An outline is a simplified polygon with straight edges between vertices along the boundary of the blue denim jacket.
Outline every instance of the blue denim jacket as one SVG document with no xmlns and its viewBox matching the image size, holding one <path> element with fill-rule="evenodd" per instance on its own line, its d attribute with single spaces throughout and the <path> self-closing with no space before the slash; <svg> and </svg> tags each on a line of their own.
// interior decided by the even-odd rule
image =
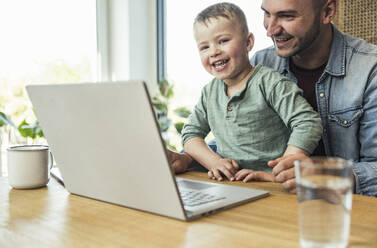
<svg viewBox="0 0 377 248">
<path fill-rule="evenodd" d="M 356 194 L 377 196 L 377 46 L 369 44 L 362 40 L 343 34 L 333 26 L 333 38 L 331 50 L 327 66 L 316 85 L 316 93 L 318 108 L 324 129 L 323 140 L 327 156 L 336 156 L 354 161 L 354 173 L 356 181 Z M 275 69 L 295 82 L 298 82 L 289 68 L 289 59 L 276 56 L 273 46 L 257 52 L 251 60 L 252 65 L 262 64 Z"/>
</svg>

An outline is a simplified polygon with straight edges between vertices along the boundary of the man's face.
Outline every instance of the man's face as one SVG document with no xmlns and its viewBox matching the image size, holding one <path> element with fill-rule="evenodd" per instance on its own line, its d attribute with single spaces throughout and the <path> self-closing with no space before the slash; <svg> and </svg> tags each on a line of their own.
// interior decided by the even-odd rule
<svg viewBox="0 0 377 248">
<path fill-rule="evenodd" d="M 221 79 L 228 83 L 229 82 L 236 82 L 241 78 L 244 71 L 249 68 L 250 64 L 248 57 L 248 53 L 252 47 L 252 41 L 248 42 L 248 38 L 246 34 L 241 31 L 241 29 L 234 20 L 230 20 L 222 17 L 217 18 L 212 18 L 206 23 L 196 23 L 194 27 L 194 35 L 199 52 L 202 64 L 207 72 L 219 79 Z"/>
<path fill-rule="evenodd" d="M 282 57 L 289 57 L 302 54 L 301 53 L 307 54 L 314 51 L 313 45 L 320 33 L 320 10 L 313 8 L 312 0 L 263 0 L 262 7 L 264 11 L 264 25 L 267 31 L 267 35 L 272 38 L 275 48 L 277 54 Z"/>
</svg>

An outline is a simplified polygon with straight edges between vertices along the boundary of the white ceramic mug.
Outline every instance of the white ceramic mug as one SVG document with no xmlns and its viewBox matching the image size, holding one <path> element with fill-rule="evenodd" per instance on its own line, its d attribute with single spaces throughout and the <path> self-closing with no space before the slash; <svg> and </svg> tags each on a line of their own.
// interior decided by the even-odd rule
<svg viewBox="0 0 377 248">
<path fill-rule="evenodd" d="M 41 187 L 45 186 L 48 183 L 49 179 L 50 170 L 52 166 L 53 162 L 53 158 L 48 146 L 44 145 L 21 145 L 19 146 L 12 146 L 7 149 L 8 180 L 11 187 L 18 189 L 29 189 Z"/>
</svg>

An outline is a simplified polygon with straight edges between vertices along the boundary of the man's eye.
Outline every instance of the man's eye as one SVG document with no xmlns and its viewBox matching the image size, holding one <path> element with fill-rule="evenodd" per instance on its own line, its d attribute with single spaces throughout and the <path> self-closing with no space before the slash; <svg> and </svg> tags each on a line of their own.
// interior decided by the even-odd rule
<svg viewBox="0 0 377 248">
<path fill-rule="evenodd" d="M 221 43 L 225 43 L 229 41 L 229 39 L 222 39 L 218 42 L 221 44 Z"/>
<path fill-rule="evenodd" d="M 296 16 L 290 15 L 281 15 L 282 18 L 288 19 L 292 19 Z"/>
</svg>

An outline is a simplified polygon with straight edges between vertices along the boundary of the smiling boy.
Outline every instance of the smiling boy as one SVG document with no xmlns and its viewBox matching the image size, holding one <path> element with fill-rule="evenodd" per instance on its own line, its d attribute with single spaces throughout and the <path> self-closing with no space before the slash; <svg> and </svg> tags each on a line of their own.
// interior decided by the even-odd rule
<svg viewBox="0 0 377 248">
<path fill-rule="evenodd" d="M 267 166 L 267 162 L 281 156 L 292 154 L 310 154 L 315 149 L 322 134 L 321 118 L 301 96 L 301 90 L 293 83 L 270 68 L 259 65 L 255 67 L 251 66 L 248 55 L 254 45 L 254 37 L 248 30 L 245 15 L 239 7 L 230 3 L 221 3 L 210 6 L 197 15 L 194 24 L 194 34 L 202 64 L 207 71 L 215 77 L 212 81 L 203 88 L 200 99 L 182 132 L 182 137 L 185 151 L 203 166 L 209 170 L 209 178 L 223 180 L 223 174 L 230 180 L 242 180 L 246 182 L 253 179 L 254 171 L 266 171 L 270 176 L 270 180 L 274 180 L 272 174 L 267 172 L 272 170 Z M 210 150 L 203 140 L 211 130 L 214 134 L 217 144 L 217 154 Z"/>
</svg>

